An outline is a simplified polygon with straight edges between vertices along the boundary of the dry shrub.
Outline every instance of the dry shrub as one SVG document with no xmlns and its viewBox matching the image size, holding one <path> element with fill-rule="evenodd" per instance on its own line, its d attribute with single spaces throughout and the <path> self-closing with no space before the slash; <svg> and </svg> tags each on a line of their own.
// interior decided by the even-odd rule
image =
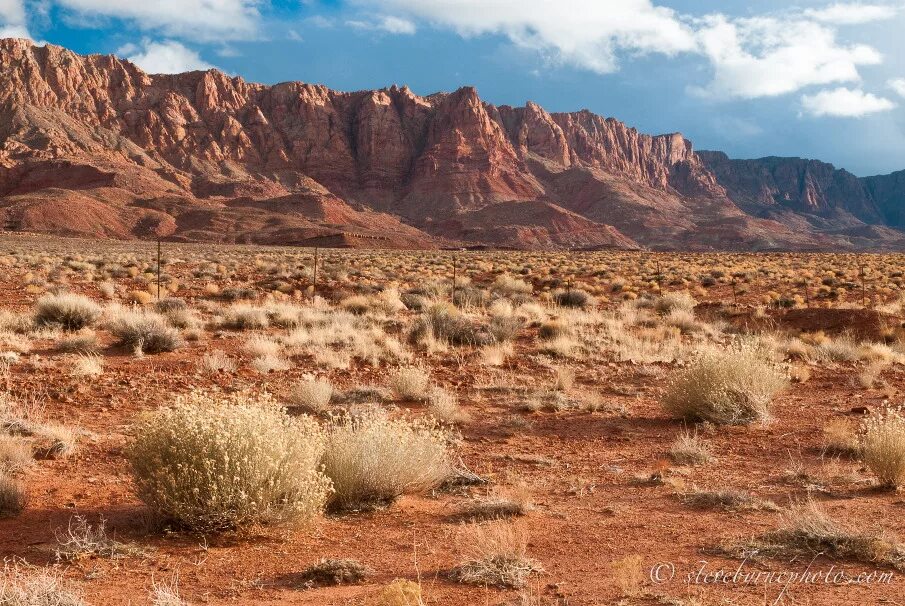
<svg viewBox="0 0 905 606">
<path fill-rule="evenodd" d="M 0 578 L 0 605 L 5 606 L 87 606 L 80 596 L 66 588 L 59 577 L 37 570 L 26 569 L 7 565 Z"/>
<path fill-rule="evenodd" d="M 264 308 L 247 304 L 235 304 L 224 310 L 221 322 L 222 327 L 240 330 L 257 329 L 266 328 L 269 324 L 269 316 L 267 310 Z"/>
<path fill-rule="evenodd" d="M 754 341 L 739 341 L 725 349 L 707 348 L 668 384 L 661 403 L 667 412 L 680 418 L 708 421 L 723 424 L 742 424 L 769 419 L 769 407 L 774 396 L 788 385 L 786 374 L 772 360 L 770 351 Z"/>
<path fill-rule="evenodd" d="M 146 310 L 134 310 L 123 308 L 113 308 L 107 329 L 119 340 L 120 344 L 132 347 L 141 352 L 154 353 L 174 351 L 183 345 L 183 341 L 178 330 L 169 325 L 164 317 L 152 311 Z"/>
<path fill-rule="evenodd" d="M 561 320 L 549 320 L 540 325 L 538 332 L 539 338 L 546 340 L 552 340 L 563 337 L 567 337 L 571 335 L 573 330 L 568 324 Z"/>
<path fill-rule="evenodd" d="M 140 498 L 156 512 L 189 528 L 203 531 L 229 529 L 256 523 L 276 523 L 309 518 L 321 511 L 329 492 L 329 482 L 317 469 L 324 446 L 324 437 L 318 425 L 308 417 L 290 418 L 267 394 L 256 396 L 242 392 L 231 397 L 196 391 L 170 407 L 145 415 L 136 427 L 134 441 L 127 452 Z"/>
<path fill-rule="evenodd" d="M 429 396 L 430 376 L 428 372 L 422 368 L 416 367 L 401 367 L 391 379 L 391 386 L 393 390 L 399 398 L 409 400 L 424 400 Z"/>
<path fill-rule="evenodd" d="M 469 421 L 469 416 L 461 407 L 455 394 L 449 392 L 441 388 L 437 388 L 431 391 L 428 401 L 428 413 L 439 422 L 451 425 L 460 424 Z"/>
<path fill-rule="evenodd" d="M 140 550 L 117 541 L 108 535 L 106 531 L 106 522 L 102 517 L 96 525 L 91 525 L 85 517 L 77 515 L 71 518 L 66 529 L 56 531 L 57 545 L 55 549 L 56 560 L 70 562 L 92 557 L 111 558 L 118 558 L 133 554 L 140 553 Z"/>
<path fill-rule="evenodd" d="M 306 568 L 299 576 L 300 584 L 305 588 L 328 586 L 358 584 L 374 572 L 371 569 L 354 559 L 339 559 L 325 558 Z"/>
<path fill-rule="evenodd" d="M 556 304 L 563 307 L 578 308 L 584 308 L 596 304 L 592 296 L 584 290 L 571 288 L 570 289 L 554 292 L 553 299 Z"/>
<path fill-rule="evenodd" d="M 825 555 L 831 557 L 892 566 L 899 570 L 905 569 L 905 546 L 893 537 L 878 533 L 852 531 L 842 526 L 832 518 L 812 500 L 795 505 L 783 514 L 781 527 L 743 544 L 729 548 L 730 552 L 739 557 L 747 557 L 753 550 L 765 556 L 786 558 L 797 555 Z"/>
<path fill-rule="evenodd" d="M 697 465 L 706 463 L 712 460 L 712 455 L 708 444 L 699 438 L 697 432 L 691 432 L 684 430 L 676 439 L 671 446 L 669 451 L 669 455 L 672 460 L 681 465 Z"/>
<path fill-rule="evenodd" d="M 718 508 L 728 510 L 759 510 L 764 509 L 773 510 L 777 508 L 775 504 L 769 501 L 759 499 L 743 490 L 729 489 L 703 490 L 694 489 L 681 495 L 683 503 L 692 507 L 702 509 L 713 509 Z"/>
<path fill-rule="evenodd" d="M 385 586 L 377 597 L 375 606 L 425 606 L 422 597 L 421 585 L 416 582 L 404 579 L 396 579 Z"/>
<path fill-rule="evenodd" d="M 861 443 L 861 452 L 863 461 L 884 486 L 895 487 L 905 484 L 905 417 L 900 409 L 894 409 L 890 408 L 882 411 L 866 421 L 864 425 Z"/>
<path fill-rule="evenodd" d="M 503 522 L 495 522 L 487 524 L 468 524 L 460 530 L 458 541 L 466 558 L 464 562 L 451 571 L 451 577 L 456 581 L 464 584 L 508 588 L 520 588 L 525 585 L 531 573 L 541 570 L 540 564 L 527 556 L 528 534 L 522 526 Z"/>
<path fill-rule="evenodd" d="M 68 353 L 93 353 L 98 349 L 98 345 L 96 333 L 89 329 L 81 332 L 64 337 L 57 341 L 55 346 L 58 351 Z"/>
<path fill-rule="evenodd" d="M 634 554 L 611 562 L 611 566 L 613 577 L 623 596 L 633 596 L 638 594 L 645 577 L 642 556 Z"/>
<path fill-rule="evenodd" d="M 847 419 L 833 419 L 823 428 L 824 445 L 824 449 L 827 453 L 835 455 L 854 456 L 860 456 L 861 452 L 861 445 L 858 433 L 858 428 L 855 423 Z"/>
<path fill-rule="evenodd" d="M 221 350 L 213 350 L 202 357 L 199 364 L 202 371 L 213 372 L 232 373 L 236 371 L 237 365 L 226 353 Z"/>
<path fill-rule="evenodd" d="M 26 441 L 21 438 L 0 433 L 0 473 L 20 470 L 30 465 L 33 460 L 33 455 L 31 447 Z"/>
<path fill-rule="evenodd" d="M 345 414 L 332 419 L 327 430 L 327 445 L 323 460 L 324 472 L 333 482 L 332 507 L 336 509 L 369 509 L 390 503 L 402 494 L 423 492 L 436 487 L 449 475 L 450 467 L 447 451 L 447 436 L 431 424 L 390 418 L 379 409 L 367 409 L 355 415 Z"/>
<path fill-rule="evenodd" d="M 519 485 L 514 487 L 496 489 L 489 495 L 476 498 L 462 505 L 460 511 L 454 516 L 457 520 L 470 521 L 479 521 L 496 520 L 514 517 L 525 516 L 534 509 L 534 504 L 529 491 L 525 485 Z"/>
<path fill-rule="evenodd" d="M 78 330 L 93 325 L 101 316 L 102 308 L 90 298 L 81 295 L 69 293 L 61 293 L 59 294 L 46 294 L 37 301 L 34 314 L 34 322 L 39 325 L 58 325 L 67 330 Z"/>
<path fill-rule="evenodd" d="M 174 577 L 171 581 L 162 583 L 152 582 L 151 599 L 152 606 L 188 606 L 187 602 L 183 600 L 180 594 L 178 584 L 178 577 Z"/>
<path fill-rule="evenodd" d="M 76 377 L 96 377 L 103 375 L 103 360 L 98 354 L 79 354 L 74 361 L 71 374 Z"/>
<path fill-rule="evenodd" d="M 660 296 L 654 301 L 653 306 L 656 311 L 661 314 L 666 315 L 676 310 L 692 312 L 698 303 L 690 293 L 684 291 L 668 292 Z"/>
<path fill-rule="evenodd" d="M 25 508 L 27 500 L 25 491 L 21 484 L 9 477 L 4 473 L 0 471 L 0 518 L 11 517 L 19 515 Z M 0 604 L 3 604 L 1 600 Z"/>
<path fill-rule="evenodd" d="M 313 414 L 321 414 L 326 411 L 333 396 L 333 386 L 327 378 L 318 378 L 312 375 L 308 375 L 291 387 L 289 394 L 289 402 L 292 407 L 301 409 L 301 411 Z"/>
<path fill-rule="evenodd" d="M 434 303 L 427 308 L 413 324 L 409 336 L 409 342 L 414 344 L 428 342 L 431 338 L 453 345 L 462 345 L 479 346 L 494 343 L 494 337 L 487 328 L 479 325 L 448 303 Z"/>
</svg>

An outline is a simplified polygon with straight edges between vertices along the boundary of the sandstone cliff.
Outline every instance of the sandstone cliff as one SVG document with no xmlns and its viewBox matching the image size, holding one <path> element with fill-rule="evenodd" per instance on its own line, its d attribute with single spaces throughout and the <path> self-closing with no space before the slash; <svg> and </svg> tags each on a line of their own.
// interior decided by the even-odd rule
<svg viewBox="0 0 905 606">
<path fill-rule="evenodd" d="M 0 39 L 0 219 L 21 228 L 77 235 L 297 243 L 331 240 L 351 245 L 392 246 L 635 247 L 713 249 L 862 247 L 864 242 L 838 230 L 885 222 L 902 226 L 903 177 L 862 181 L 820 163 L 771 161 L 740 165 L 714 154 L 696 154 L 690 142 L 677 133 L 653 137 L 587 111 L 551 114 L 532 102 L 521 108 L 486 104 L 472 87 L 423 97 L 405 87 L 345 93 L 293 81 L 265 87 L 212 70 L 174 75 L 148 75 L 127 61 L 110 56 L 81 56 L 58 46 L 37 46 L 25 40 Z M 877 247 L 892 246 L 896 236 L 878 238 Z M 806 230 L 785 214 L 808 217 Z"/>
</svg>

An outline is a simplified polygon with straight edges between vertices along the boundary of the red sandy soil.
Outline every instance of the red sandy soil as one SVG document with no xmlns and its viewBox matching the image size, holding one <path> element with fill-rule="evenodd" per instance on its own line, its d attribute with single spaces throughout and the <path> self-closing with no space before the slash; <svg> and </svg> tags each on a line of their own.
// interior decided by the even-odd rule
<svg viewBox="0 0 905 606">
<path fill-rule="evenodd" d="M 501 371 L 482 366 L 472 354 L 428 358 L 434 382 L 455 390 L 472 420 L 464 426 L 457 453 L 469 469 L 501 485 L 524 480 L 534 497 L 537 509 L 520 521 L 530 532 L 529 554 L 541 562 L 545 572 L 534 577 L 529 590 L 536 602 L 522 602 L 517 591 L 463 587 L 447 579 L 445 573 L 461 559 L 453 514 L 464 497 L 447 492 L 403 498 L 383 511 L 326 517 L 305 528 L 208 537 L 164 532 L 150 522 L 146 508 L 135 498 L 122 450 L 137 414 L 169 402 L 175 394 L 215 384 L 225 389 L 251 385 L 279 393 L 294 379 L 315 369 L 310 359 L 297 357 L 291 370 L 261 377 L 243 364 L 235 375 L 212 376 L 195 370 L 204 352 L 217 348 L 235 357 L 248 333 L 208 332 L 204 339 L 178 351 L 137 358 L 113 347 L 103 350 L 104 375 L 91 381 L 72 377 L 49 341 L 40 341 L 12 369 L 12 392 L 33 395 L 45 403 L 48 417 L 91 432 L 71 459 L 38 462 L 26 475 L 30 505 L 20 517 L 0 520 L 0 556 L 40 565 L 54 564 L 55 533 L 75 514 L 106 519 L 117 539 L 146 547 L 146 555 L 115 560 L 90 559 L 62 566 L 66 577 L 96 606 L 147 603 L 151 585 L 177 576 L 182 595 L 194 604 L 369 604 L 382 586 L 396 578 L 420 579 L 426 604 L 567 604 L 571 606 L 609 604 L 621 599 L 610 563 L 636 553 L 643 557 L 645 595 L 625 599 L 628 604 L 678 603 L 665 600 L 698 597 L 707 605 L 728 597 L 740 604 L 772 604 L 783 588 L 686 583 L 685 576 L 702 567 L 736 569 L 741 562 L 714 554 L 714 546 L 751 537 L 777 527 L 779 514 L 768 511 L 729 512 L 692 509 L 680 502 L 673 485 L 743 489 L 783 506 L 808 497 L 808 490 L 784 476 L 793 465 L 803 464 L 827 489 L 809 491 L 835 518 L 856 529 L 882 529 L 905 536 L 902 496 L 873 488 L 857 461 L 828 459 L 822 452 L 822 429 L 830 420 L 850 417 L 853 406 L 879 407 L 884 400 L 901 401 L 905 372 L 895 365 L 883 373 L 884 388 L 866 391 L 850 382 L 858 371 L 850 363 L 815 369 L 809 382 L 794 385 L 774 402 L 774 421 L 762 426 L 719 428 L 708 434 L 716 460 L 701 467 L 677 467 L 667 462 L 666 451 L 684 426 L 666 415 L 656 403 L 664 380 L 650 376 L 652 365 L 575 363 L 576 391 L 599 390 L 609 408 L 624 407 L 624 412 L 517 412 L 518 395 L 479 387 L 501 372 L 510 386 L 549 386 L 551 371 L 534 356 L 516 354 Z M 897 604 L 903 593 L 902 574 L 880 566 L 818 557 L 810 569 L 895 572 L 889 584 L 851 585 L 816 584 L 787 587 L 784 604 Z M 296 587 L 295 575 L 322 557 L 356 558 L 377 572 L 361 586 L 307 589 Z M 387 370 L 356 364 L 349 370 L 326 372 L 337 388 L 384 383 Z M 21 275 L 5 273 L 0 280 L 3 308 L 25 310 L 37 296 L 24 291 Z M 797 559 L 747 561 L 746 570 L 803 571 L 810 562 Z M 677 576 L 667 583 L 651 584 L 646 572 L 660 561 L 674 564 Z M 639 483 L 635 477 L 659 471 L 670 483 Z M 509 430 L 502 421 L 516 413 L 529 425 Z M 522 334 L 516 352 L 524 352 L 534 337 Z M 864 481 L 833 478 L 852 472 Z M 93 286 L 72 286 L 98 296 Z"/>
</svg>

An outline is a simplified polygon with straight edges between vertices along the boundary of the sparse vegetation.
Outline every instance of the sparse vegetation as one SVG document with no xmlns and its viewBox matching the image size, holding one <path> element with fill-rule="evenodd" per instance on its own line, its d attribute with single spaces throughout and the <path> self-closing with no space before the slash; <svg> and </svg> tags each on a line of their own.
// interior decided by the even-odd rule
<svg viewBox="0 0 905 606">
<path fill-rule="evenodd" d="M 369 408 L 355 415 L 346 414 L 334 418 L 328 427 L 326 451 L 323 458 L 324 472 L 333 482 L 332 506 L 336 509 L 367 509 L 388 504 L 402 494 L 429 490 L 439 485 L 450 473 L 445 434 L 430 425 L 389 418 L 385 413 Z"/>
<path fill-rule="evenodd" d="M 726 424 L 736 424 L 767 420 L 770 416 L 769 406 L 775 395 L 787 386 L 788 380 L 784 372 L 770 358 L 770 353 L 757 343 L 746 341 L 737 343 L 726 349 L 709 348 L 703 351 L 686 370 L 681 371 L 667 386 L 665 394 L 661 402 L 666 411 L 680 418 Z"/>
<path fill-rule="evenodd" d="M 291 419 L 267 397 L 244 394 L 231 398 L 203 392 L 194 392 L 174 405 L 146 415 L 138 424 L 128 455 L 139 496 L 156 512 L 194 530 L 220 530 L 240 527 L 254 523 L 276 523 L 309 518 L 320 512 L 329 493 L 329 481 L 316 469 L 324 448 L 324 438 L 314 422 L 304 418 Z"/>
</svg>

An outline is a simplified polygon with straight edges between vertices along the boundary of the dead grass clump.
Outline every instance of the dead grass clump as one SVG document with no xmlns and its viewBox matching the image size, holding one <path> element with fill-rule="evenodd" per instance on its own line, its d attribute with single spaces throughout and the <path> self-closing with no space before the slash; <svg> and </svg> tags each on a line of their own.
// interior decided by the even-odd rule
<svg viewBox="0 0 905 606">
<path fill-rule="evenodd" d="M 339 559 L 325 558 L 306 568 L 299 576 L 299 583 L 306 588 L 342 585 L 358 584 L 373 573 L 371 569 L 354 559 Z"/>
<path fill-rule="evenodd" d="M 744 557 L 753 551 L 769 557 L 783 557 L 822 554 L 832 557 L 892 566 L 899 570 L 905 569 L 905 545 L 892 538 L 879 533 L 856 532 L 842 527 L 812 500 L 795 505 L 783 515 L 781 528 L 756 538 L 751 541 L 728 549 L 735 557 Z"/>
<path fill-rule="evenodd" d="M 865 464 L 885 487 L 897 487 L 905 483 L 905 418 L 900 409 L 885 409 L 866 421 L 864 425 L 861 443 L 861 455 Z"/>
<path fill-rule="evenodd" d="M 856 457 L 861 455 L 861 445 L 856 424 L 847 419 L 833 419 L 823 428 L 824 446 L 824 451 L 829 454 Z"/>
<path fill-rule="evenodd" d="M 4 606 L 87 606 L 79 595 L 67 589 L 63 584 L 60 578 L 37 570 L 33 571 L 7 565 L 0 578 L 0 603 Z"/>
<path fill-rule="evenodd" d="M 308 375 L 291 387 L 289 394 L 289 402 L 291 407 L 299 409 L 303 412 L 317 415 L 326 412 L 334 392 L 332 384 L 325 378 L 318 378 L 312 375 Z"/>
<path fill-rule="evenodd" d="M 269 316 L 266 309 L 261 307 L 245 304 L 234 304 L 224 310 L 222 316 L 220 324 L 224 327 L 238 330 L 261 329 L 266 328 L 269 324 Z"/>
<path fill-rule="evenodd" d="M 193 530 L 212 531 L 234 528 L 256 523 L 276 523 L 310 518 L 321 510 L 329 493 L 329 481 L 317 469 L 324 446 L 324 437 L 316 423 L 307 417 L 292 419 L 268 395 L 254 396 L 244 392 L 231 397 L 198 391 L 177 400 L 175 405 L 143 416 L 135 430 L 135 439 L 127 452 L 140 498 L 156 512 Z"/>
<path fill-rule="evenodd" d="M 776 394 L 788 385 L 786 374 L 770 359 L 770 352 L 755 342 L 740 341 L 725 349 L 707 348 L 683 371 L 668 384 L 661 403 L 666 411 L 681 418 L 707 421 L 723 424 L 742 424 L 769 419 L 769 406 Z"/>
<path fill-rule="evenodd" d="M 683 465 L 700 465 L 710 462 L 713 458 L 711 453 L 709 444 L 701 439 L 696 432 L 691 432 L 684 430 L 676 439 L 672 444 L 669 451 L 669 455 L 672 460 L 678 464 Z"/>
<path fill-rule="evenodd" d="M 456 520 L 475 522 L 525 516 L 534 509 L 534 504 L 527 488 L 522 486 L 512 488 L 498 489 L 488 496 L 476 498 L 462 505 L 460 510 L 455 516 Z"/>
<path fill-rule="evenodd" d="M 103 375 L 103 360 L 98 354 L 79 354 L 76 358 L 72 367 L 71 374 L 76 377 L 97 377 Z"/>
<path fill-rule="evenodd" d="M 0 433 L 0 473 L 20 470 L 30 465 L 33 461 L 33 455 L 31 447 L 26 441 L 19 437 L 11 436 Z"/>
<path fill-rule="evenodd" d="M 66 529 L 56 531 L 57 545 L 55 549 L 55 556 L 58 561 L 70 562 L 88 558 L 97 557 L 114 559 L 137 553 L 137 549 L 119 542 L 108 536 L 106 530 L 106 522 L 103 518 L 95 525 L 90 524 L 85 517 L 77 515 L 71 518 Z"/>
<path fill-rule="evenodd" d="M 396 579 L 384 586 L 376 600 L 375 606 L 424 606 L 421 587 L 420 583 L 404 579 Z"/>
<path fill-rule="evenodd" d="M 451 571 L 451 578 L 460 583 L 487 587 L 518 588 L 525 586 L 530 575 L 541 570 L 540 564 L 527 556 L 528 534 L 521 526 L 504 522 L 497 522 L 489 524 L 471 524 L 463 527 L 459 534 L 459 540 L 466 560 Z"/>
<path fill-rule="evenodd" d="M 55 345 L 56 350 L 65 353 L 93 353 L 97 351 L 98 347 L 97 334 L 90 330 L 84 330 L 84 331 L 66 336 L 58 340 Z"/>
<path fill-rule="evenodd" d="M 394 392 L 399 398 L 407 400 L 424 400 L 429 396 L 430 376 L 428 372 L 422 368 L 416 367 L 401 367 L 391 379 L 391 386 Z"/>
<path fill-rule="evenodd" d="M 654 310 L 663 315 L 667 315 L 676 310 L 692 312 L 697 304 L 697 302 L 691 294 L 685 291 L 668 292 L 660 296 L 654 301 L 653 306 Z"/>
<path fill-rule="evenodd" d="M 114 308 L 107 329 L 119 340 L 120 344 L 132 347 L 137 351 L 147 353 L 155 353 L 175 351 L 183 345 L 183 340 L 178 330 L 169 325 L 164 317 L 152 311 Z"/>
<path fill-rule="evenodd" d="M 78 330 L 93 325 L 101 317 L 102 309 L 99 305 L 89 298 L 81 295 L 69 293 L 46 294 L 37 301 L 34 314 L 34 320 L 37 325 L 58 325 L 67 330 Z"/>
<path fill-rule="evenodd" d="M 451 473 L 447 450 L 447 436 L 433 425 L 390 418 L 380 410 L 370 409 L 355 415 L 345 414 L 335 417 L 328 426 L 326 451 L 323 457 L 324 472 L 333 482 L 332 508 L 341 510 L 370 509 L 390 503 L 402 494 L 424 492 L 437 486 Z"/>
<path fill-rule="evenodd" d="M 456 425 L 464 423 L 469 420 L 469 416 L 461 407 L 455 394 L 449 392 L 441 388 L 437 388 L 432 390 L 428 399 L 428 412 L 433 418 L 442 423 L 450 425 Z"/>
<path fill-rule="evenodd" d="M 237 365 L 226 353 L 221 350 L 214 350 L 202 356 L 199 365 L 202 371 L 213 373 L 234 373 L 237 369 Z"/>
<path fill-rule="evenodd" d="M 553 292 L 553 301 L 558 305 L 562 307 L 578 308 L 583 309 L 595 304 L 593 297 L 585 291 L 580 289 L 570 288 L 571 289 Z"/>
<path fill-rule="evenodd" d="M 538 332 L 539 339 L 548 340 L 552 340 L 563 337 L 569 337 L 572 333 L 572 328 L 562 320 L 548 320 L 540 325 Z"/>
<path fill-rule="evenodd" d="M 25 508 L 27 501 L 25 490 L 19 482 L 9 477 L 4 473 L 0 471 L 0 518 L 11 517 L 19 515 Z"/>
<path fill-rule="evenodd" d="M 494 341 L 493 335 L 485 328 L 471 320 L 456 308 L 446 303 L 434 303 L 427 308 L 413 324 L 409 336 L 409 343 L 422 343 L 434 339 L 453 345 L 479 346 L 489 344 Z"/>
</svg>

